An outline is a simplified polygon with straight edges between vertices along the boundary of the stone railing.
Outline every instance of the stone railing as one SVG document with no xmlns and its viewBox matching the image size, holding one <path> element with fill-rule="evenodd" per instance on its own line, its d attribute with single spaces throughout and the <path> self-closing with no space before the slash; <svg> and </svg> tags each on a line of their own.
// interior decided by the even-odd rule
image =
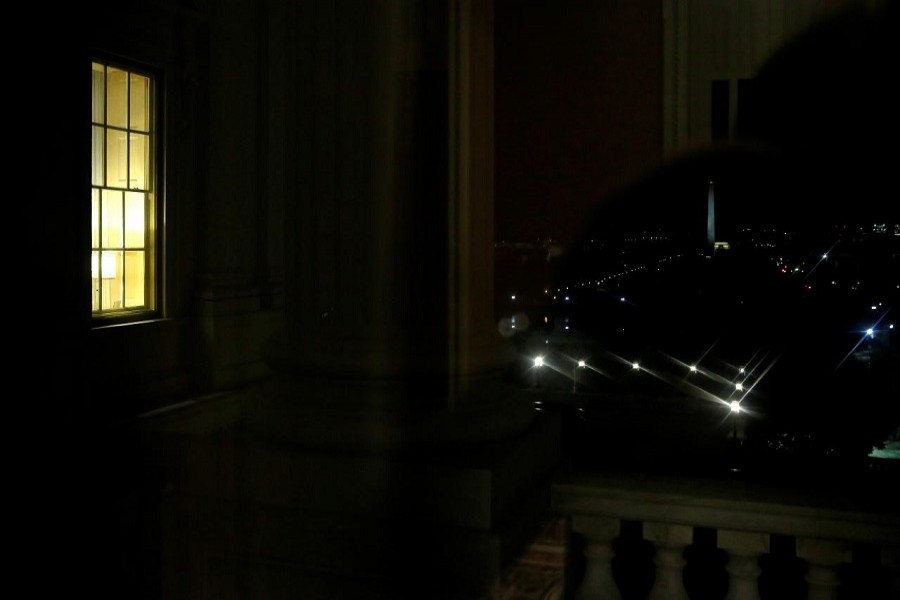
<svg viewBox="0 0 900 600">
<path fill-rule="evenodd" d="M 601 600 L 642 597 L 653 599 L 722 598 L 730 599 L 801 598 L 812 600 L 847 598 L 874 600 L 900 598 L 900 502 L 887 486 L 839 485 L 803 490 L 730 479 L 712 480 L 632 475 L 568 474 L 558 478 L 553 489 L 553 512 L 570 518 L 574 538 L 580 541 L 569 577 L 575 577 L 575 598 Z"/>
</svg>

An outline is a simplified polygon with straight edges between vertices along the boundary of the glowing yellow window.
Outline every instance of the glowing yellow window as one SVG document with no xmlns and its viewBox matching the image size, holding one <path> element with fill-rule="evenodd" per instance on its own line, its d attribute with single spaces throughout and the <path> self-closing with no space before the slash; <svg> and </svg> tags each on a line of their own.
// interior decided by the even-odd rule
<svg viewBox="0 0 900 600">
<path fill-rule="evenodd" d="M 114 314 L 130 311 L 155 309 L 156 278 L 155 237 L 156 223 L 154 150 L 156 141 L 154 127 L 154 82 L 151 75 L 122 66 L 95 61 L 92 65 L 91 230 L 92 310 L 94 314 Z"/>
</svg>

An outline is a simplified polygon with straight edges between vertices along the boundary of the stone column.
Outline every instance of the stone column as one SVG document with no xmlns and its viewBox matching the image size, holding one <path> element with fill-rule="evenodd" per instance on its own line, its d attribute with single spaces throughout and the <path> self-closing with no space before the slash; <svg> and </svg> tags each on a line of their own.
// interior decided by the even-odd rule
<svg viewBox="0 0 900 600">
<path fill-rule="evenodd" d="M 688 597 L 683 582 L 683 570 L 686 563 L 683 553 L 692 542 L 693 536 L 693 528 L 689 526 L 664 524 L 660 523 L 644 523 L 643 531 L 644 539 L 653 543 L 656 550 L 653 561 L 656 565 L 656 575 L 653 587 L 650 593 L 650 600 L 687 600 Z"/>
<path fill-rule="evenodd" d="M 433 586 L 483 586 L 528 539 L 549 506 L 548 477 L 559 456 L 558 430 L 552 420 L 535 418 L 532 406 L 500 377 L 515 355 L 493 322 L 493 5 L 491 0 L 388 0 L 384 2 L 315 0 L 285 4 L 286 78 L 285 160 L 292 174 L 285 184 L 285 326 L 270 339 L 263 353 L 275 376 L 265 390 L 247 404 L 238 493 L 255 525 L 236 546 L 247 556 L 263 556 L 287 573 L 285 590 L 334 585 L 326 577 L 381 586 L 367 597 L 419 597 Z M 354 590 L 335 590 L 333 596 L 354 597 Z M 255 574 L 240 584 L 253 585 Z"/>
<path fill-rule="evenodd" d="M 729 558 L 726 568 L 729 575 L 729 585 L 726 600 L 759 600 L 760 596 L 758 584 L 758 580 L 761 574 L 759 563 L 761 556 L 769 551 L 769 540 L 768 535 L 760 533 L 720 529 L 717 533 L 718 547 L 728 552 Z"/>
<path fill-rule="evenodd" d="M 839 583 L 838 568 L 841 564 L 851 561 L 851 549 L 850 542 L 801 537 L 796 540 L 796 555 L 807 562 L 806 580 L 809 586 L 808 600 L 836 600 Z"/>
<path fill-rule="evenodd" d="M 263 428 L 269 436 L 319 445 L 341 444 L 368 448 L 424 442 L 501 439 L 525 429 L 532 416 L 512 401 L 513 391 L 499 384 L 499 374 L 515 358 L 493 321 L 493 56 L 492 3 L 488 0 L 396 0 L 374 3 L 320 1 L 299 4 L 292 13 L 296 79 L 286 141 L 295 175 L 288 185 L 285 212 L 286 242 L 285 327 L 268 342 L 264 356 L 278 377 L 268 397 Z"/>
<path fill-rule="evenodd" d="M 583 535 L 585 539 L 585 557 L 586 561 L 584 577 L 576 593 L 577 600 L 619 600 L 621 595 L 613 576 L 612 565 L 612 560 L 614 556 L 613 542 L 620 532 L 620 519 L 576 515 L 573 519 L 573 530 Z"/>
</svg>

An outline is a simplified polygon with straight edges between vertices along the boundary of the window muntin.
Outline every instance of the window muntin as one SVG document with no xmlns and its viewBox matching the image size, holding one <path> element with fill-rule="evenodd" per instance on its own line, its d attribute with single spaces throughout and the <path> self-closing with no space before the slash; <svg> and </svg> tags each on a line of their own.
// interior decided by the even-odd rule
<svg viewBox="0 0 900 600">
<path fill-rule="evenodd" d="M 156 138 L 154 127 L 154 81 L 152 76 L 142 71 L 97 60 L 92 62 L 91 209 L 91 253 L 92 311 L 94 315 L 113 315 L 136 310 L 154 310 L 156 283 L 155 255 L 156 191 L 154 153 Z"/>
</svg>

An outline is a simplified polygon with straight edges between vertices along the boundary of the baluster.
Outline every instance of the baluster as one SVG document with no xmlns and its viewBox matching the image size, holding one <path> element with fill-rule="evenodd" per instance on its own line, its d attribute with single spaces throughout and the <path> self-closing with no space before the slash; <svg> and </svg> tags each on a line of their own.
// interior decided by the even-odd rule
<svg viewBox="0 0 900 600">
<path fill-rule="evenodd" d="M 585 548 L 584 552 L 586 561 L 584 577 L 576 593 L 576 600 L 621 600 L 621 595 L 614 579 L 612 570 L 613 548 L 613 540 L 618 536 L 620 529 L 619 519 L 598 517 L 574 516 L 573 521 L 573 529 L 585 537 Z"/>
<path fill-rule="evenodd" d="M 807 563 L 806 580 L 809 586 L 807 600 L 837 600 L 837 591 L 840 581 L 838 574 L 838 566 L 842 563 L 849 562 L 851 558 L 851 548 L 849 542 L 808 538 L 796 538 L 797 557 L 804 559 Z"/>
<path fill-rule="evenodd" d="M 691 544 L 693 537 L 693 528 L 689 526 L 655 523 L 645 523 L 643 528 L 644 534 L 644 539 L 654 544 L 656 551 L 653 559 L 656 566 L 656 576 L 650 595 L 650 600 L 687 600 L 688 596 L 683 583 L 683 569 L 686 563 L 684 556 L 685 549 Z"/>
<path fill-rule="evenodd" d="M 729 575 L 728 593 L 725 600 L 759 600 L 760 596 L 758 581 L 761 573 L 759 562 L 761 556 L 769 551 L 769 538 L 766 534 L 729 530 L 718 530 L 718 548 L 725 550 L 729 557 L 726 569 Z"/>
</svg>

